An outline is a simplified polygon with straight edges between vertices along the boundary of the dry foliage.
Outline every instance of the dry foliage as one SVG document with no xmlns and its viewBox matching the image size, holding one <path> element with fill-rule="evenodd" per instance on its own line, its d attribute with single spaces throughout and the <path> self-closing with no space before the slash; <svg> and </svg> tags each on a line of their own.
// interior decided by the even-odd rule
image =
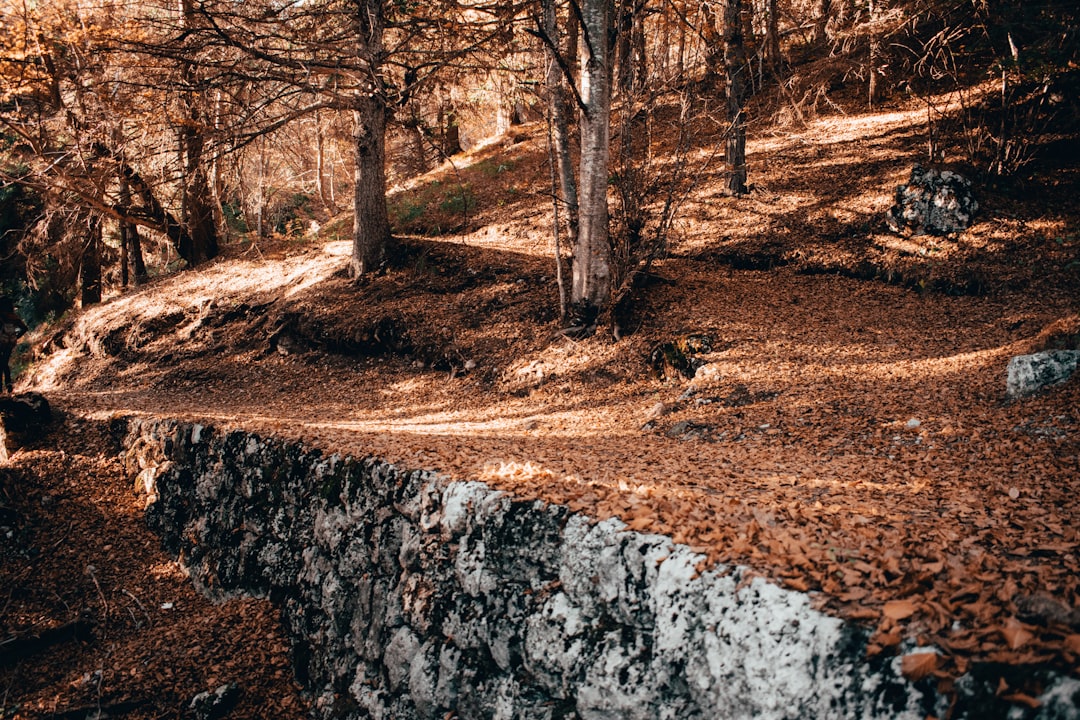
<svg viewBox="0 0 1080 720">
<path fill-rule="evenodd" d="M 542 132 L 504 149 L 501 171 L 471 175 L 475 207 L 459 235 L 405 241 L 397 266 L 357 288 L 343 277 L 348 243 L 319 240 L 231 257 L 114 299 L 40 338 L 47 349 L 25 380 L 77 414 L 147 413 L 189 418 L 295 437 L 329 451 L 376 455 L 408 467 L 431 468 L 454 478 L 482 479 L 517 495 L 561 503 L 596 517 L 619 516 L 634 530 L 664 533 L 699 550 L 710 564 L 744 563 L 784 585 L 813 593 L 820 607 L 875 628 L 870 653 L 893 653 L 908 639 L 938 650 L 904 663 L 909 677 L 953 675 L 977 659 L 1080 670 L 1075 609 L 1080 603 L 1078 473 L 1080 384 L 1076 380 L 1027 401 L 1004 401 L 1004 368 L 1009 358 L 1075 326 L 1079 279 L 1074 170 L 1054 175 L 1025 201 L 983 190 L 977 225 L 956 238 L 903 238 L 886 233 L 881 217 L 920 151 L 923 111 L 917 104 L 874 114 L 816 119 L 797 133 L 756 136 L 748 147 L 754 193 L 742 200 L 722 196 L 720 177 L 703 176 L 689 201 L 669 257 L 654 266 L 663 280 L 637 294 L 626 340 L 570 340 L 559 334 L 544 190 Z M 699 379 L 656 377 L 647 364 L 653 348 L 690 332 L 712 337 Z"/>
</svg>

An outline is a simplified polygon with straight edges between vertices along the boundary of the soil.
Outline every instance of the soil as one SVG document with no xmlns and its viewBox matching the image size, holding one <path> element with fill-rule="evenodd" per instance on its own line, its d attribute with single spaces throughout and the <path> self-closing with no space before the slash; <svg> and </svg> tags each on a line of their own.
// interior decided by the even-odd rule
<svg viewBox="0 0 1080 720">
<path fill-rule="evenodd" d="M 0 471 L 0 718 L 191 718 L 190 706 L 196 695 L 235 683 L 231 717 L 307 718 L 307 704 L 293 678 L 288 647 L 276 610 L 266 602 L 242 597 L 216 605 L 197 593 L 173 557 L 166 556 L 143 520 L 143 502 L 134 492 L 116 455 L 116 441 L 96 424 L 69 415 L 58 419 L 46 439 L 22 448 Z"/>
<path fill-rule="evenodd" d="M 230 246 L 219 260 L 116 296 L 33 336 L 33 362 L 17 389 L 42 391 L 68 418 L 44 446 L 17 451 L 6 470 L 3 502 L 18 518 L 5 548 L 0 640 L 83 619 L 92 621 L 94 642 L 62 644 L 3 669 L 8 715 L 31 717 L 101 703 L 144 702 L 125 717 L 173 717 L 195 693 L 236 681 L 245 693 L 232 717 L 259 717 L 262 702 L 282 718 L 302 713 L 272 609 L 249 599 L 213 606 L 195 596 L 139 523 L 139 503 L 94 425 L 118 413 L 177 417 L 277 434 L 334 452 L 367 455 L 461 479 L 481 479 L 517 495 L 561 503 L 599 518 L 619 516 L 633 529 L 666 534 L 701 551 L 703 565 L 743 563 L 784 586 L 811 592 L 820 608 L 874 628 L 870 653 L 894 653 L 908 640 L 939 649 L 933 669 L 945 682 L 977 661 L 1046 665 L 1080 675 L 1080 493 L 1080 380 L 1019 401 L 1005 398 L 1005 365 L 1013 355 L 1076 343 L 1080 325 L 1080 246 L 1076 167 L 1056 167 L 1009 188 L 980 182 L 977 224 L 955 237 L 906 237 L 888 232 L 883 217 L 925 144 L 924 109 L 915 105 L 818 118 L 799 128 L 757 127 L 748 149 L 753 192 L 737 199 L 723 195 L 719 163 L 701 170 L 674 226 L 670 252 L 633 294 L 616 342 L 608 326 L 577 340 L 560 333 L 542 127 L 524 127 L 506 142 L 476 151 L 400 190 L 391 203 L 402 242 L 387 270 L 356 285 L 346 277 L 348 217 L 324 222 L 318 236 Z M 469 197 L 457 206 L 442 194 L 451 182 L 468 183 Z"/>
</svg>

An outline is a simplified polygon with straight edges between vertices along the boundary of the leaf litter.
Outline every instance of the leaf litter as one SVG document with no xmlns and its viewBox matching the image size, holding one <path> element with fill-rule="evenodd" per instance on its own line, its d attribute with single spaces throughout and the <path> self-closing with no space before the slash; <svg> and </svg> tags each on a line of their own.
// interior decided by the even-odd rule
<svg viewBox="0 0 1080 720">
<path fill-rule="evenodd" d="M 820 608 L 872 628 L 870 654 L 899 654 L 913 643 L 928 652 L 902 655 L 908 677 L 953 677 L 974 662 L 1047 663 L 1072 674 L 1080 673 L 1080 628 L 1071 621 L 1080 605 L 1078 380 L 1020 402 L 1004 398 L 1004 367 L 1011 356 L 1044 348 L 1060 327 L 1076 326 L 1080 276 L 1052 240 L 1079 215 L 1068 192 L 1044 193 L 1028 208 L 990 196 L 976 225 L 958 238 L 895 240 L 861 220 L 884 211 L 916 152 L 914 135 L 891 136 L 890 147 L 853 138 L 834 166 L 810 162 L 833 143 L 824 122 L 750 143 L 769 194 L 724 199 L 706 177 L 688 205 L 673 252 L 654 269 L 668 280 L 635 298 L 632 334 L 616 343 L 604 334 L 574 341 L 558 333 L 547 228 L 519 219 L 526 208 L 485 212 L 483 187 L 472 226 L 456 236 L 405 239 L 399 259 L 386 274 L 356 286 L 341 276 L 348 244 L 316 240 L 264 248 L 258 259 L 236 246 L 215 262 L 114 299 L 71 318 L 25 380 L 74 415 L 103 419 L 118 413 L 146 413 L 271 433 L 333 452 L 373 455 L 409 468 L 428 468 L 454 479 L 479 479 L 519 496 L 558 503 L 597 518 L 618 517 L 637 531 L 662 533 L 703 553 L 707 565 L 739 563 L 813 597 Z M 657 376 L 648 363 L 653 348 L 691 333 L 714 339 L 695 378 Z M 818 236 L 807 194 L 823 208 L 860 217 L 848 234 Z M 931 281 L 919 287 L 853 277 L 864 258 Z M 786 260 L 769 270 L 737 270 L 730 258 L 766 252 Z M 102 341 L 134 325 L 143 328 L 138 341 L 113 352 Z M 982 279 L 982 294 L 950 294 L 974 273 Z M 1064 613 L 1030 612 L 1032 597 L 1049 597 Z M 541 179 L 514 201 L 543 203 Z M 513 151 L 541 154 L 540 132 Z M 161 328 L 151 320 L 170 313 L 188 321 Z M 866 115 L 862 132 L 873 139 L 876 116 Z M 906 109 L 911 124 L 920 122 L 918 109 Z M 1028 212 L 1021 226 L 1007 217 Z"/>
</svg>

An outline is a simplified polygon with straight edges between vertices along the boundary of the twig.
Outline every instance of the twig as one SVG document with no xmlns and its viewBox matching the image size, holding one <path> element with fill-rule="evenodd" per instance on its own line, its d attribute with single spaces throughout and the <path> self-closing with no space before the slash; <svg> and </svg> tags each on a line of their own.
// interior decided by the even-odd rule
<svg viewBox="0 0 1080 720">
<path fill-rule="evenodd" d="M 153 622 L 151 617 L 147 611 L 145 607 L 137 597 L 126 589 L 121 587 L 121 591 L 132 599 L 138 606 L 142 611 L 146 617 L 148 622 L 148 625 L 152 626 Z"/>
<path fill-rule="evenodd" d="M 96 569 L 94 565 L 87 565 L 85 571 L 91 578 L 96 588 L 102 603 L 104 610 L 104 618 L 108 618 L 109 614 L 109 608 L 108 603 L 101 588 L 100 584 L 96 576 Z"/>
</svg>

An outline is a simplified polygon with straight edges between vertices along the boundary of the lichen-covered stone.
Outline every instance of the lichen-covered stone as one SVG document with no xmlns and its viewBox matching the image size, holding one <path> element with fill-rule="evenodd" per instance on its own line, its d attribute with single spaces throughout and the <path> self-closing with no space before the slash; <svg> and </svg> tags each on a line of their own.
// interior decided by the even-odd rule
<svg viewBox="0 0 1080 720">
<path fill-rule="evenodd" d="M 973 194 L 970 181 L 957 173 L 945 170 L 925 169 L 915 164 L 906 184 L 896 187 L 895 203 L 887 213 L 886 220 L 893 232 L 910 232 L 916 235 L 947 235 L 961 232 L 969 227 L 979 206 Z"/>
<path fill-rule="evenodd" d="M 131 420 L 127 430 L 131 477 L 150 469 L 148 520 L 204 592 L 221 597 L 239 593 L 268 597 L 281 607 L 300 681 L 310 690 L 316 718 L 499 718 L 712 720 L 716 718 L 920 718 L 944 713 L 950 705 L 930 681 L 914 685 L 902 679 L 897 664 L 865 661 L 866 631 L 813 610 L 808 597 L 746 575 L 740 567 L 697 572 L 702 556 L 661 536 L 631 532 L 619 520 L 594 521 L 560 507 L 516 499 L 478 483 L 447 483 L 428 473 L 406 472 L 381 462 L 322 455 L 296 444 L 180 423 Z M 1043 673 L 1043 705 L 1024 718 L 1077 718 L 1075 689 L 1059 676 Z M 968 682 L 954 709 L 992 707 L 1003 718 L 1007 709 L 990 682 Z"/>
<path fill-rule="evenodd" d="M 1065 382 L 1074 374 L 1080 361 L 1080 351 L 1066 350 L 1055 350 L 1026 355 L 1016 356 L 1010 359 L 1007 367 L 1006 394 L 1011 398 L 1018 398 L 1034 394 L 1047 387 Z"/>
</svg>

